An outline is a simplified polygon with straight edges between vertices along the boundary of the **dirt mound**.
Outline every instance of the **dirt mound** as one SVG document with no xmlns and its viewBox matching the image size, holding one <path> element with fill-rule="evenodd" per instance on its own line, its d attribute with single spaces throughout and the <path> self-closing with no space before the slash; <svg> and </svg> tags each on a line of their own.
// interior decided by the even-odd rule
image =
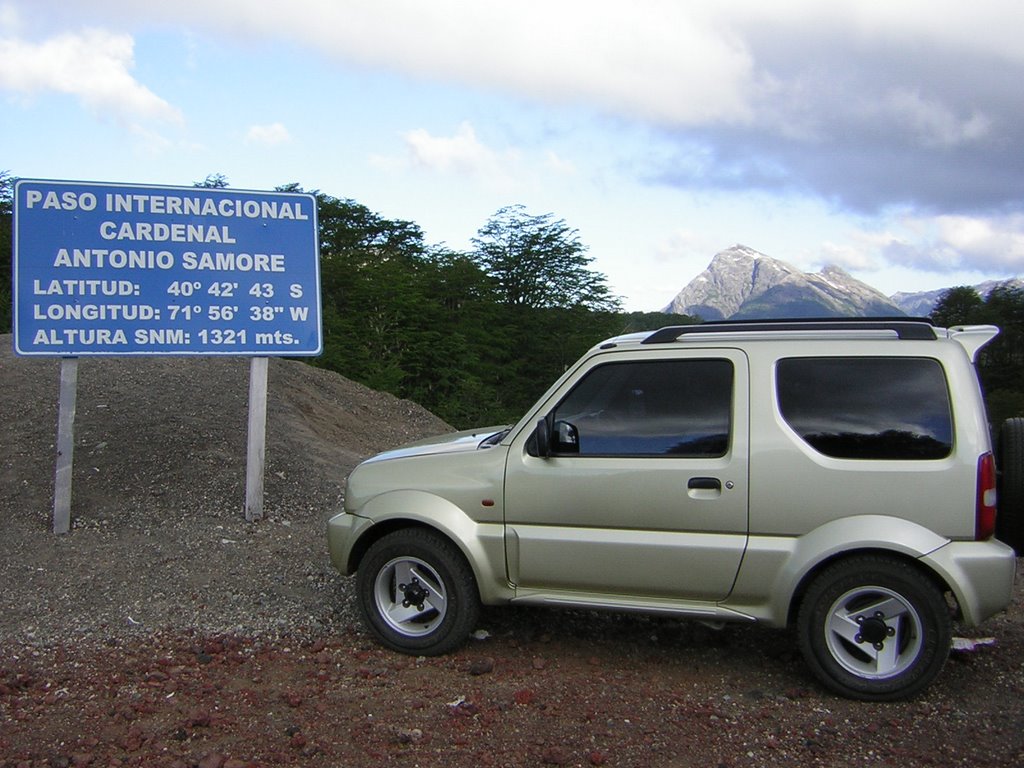
<svg viewBox="0 0 1024 768">
<path fill-rule="evenodd" d="M 79 365 L 71 534 L 59 537 L 51 534 L 60 361 L 13 356 L 10 336 L 0 336 L 0 409 L 3 437 L 0 444 L 0 575 L 5 585 L 0 601 L 0 636 L 43 643 L 67 636 L 109 635 L 173 625 L 211 631 L 287 632 L 302 624 L 314 626 L 330 621 L 346 602 L 326 593 L 337 578 L 326 559 L 324 522 L 340 505 L 345 475 L 361 458 L 413 439 L 451 429 L 419 405 L 381 393 L 301 362 L 271 359 L 269 369 L 264 521 L 244 522 L 246 443 L 249 361 L 242 358 L 81 358 Z"/>
</svg>

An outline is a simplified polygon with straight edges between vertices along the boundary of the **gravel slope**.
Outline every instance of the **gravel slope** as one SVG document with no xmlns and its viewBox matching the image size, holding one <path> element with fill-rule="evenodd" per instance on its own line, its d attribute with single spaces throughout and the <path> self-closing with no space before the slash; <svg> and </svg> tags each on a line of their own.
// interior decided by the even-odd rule
<svg viewBox="0 0 1024 768">
<path fill-rule="evenodd" d="M 38 643 L 129 634 L 167 627 L 188 628 L 203 632 L 246 632 L 262 636 L 307 631 L 351 621 L 325 551 L 324 522 L 339 507 L 345 475 L 359 460 L 379 450 L 451 428 L 424 409 L 297 361 L 270 361 L 264 519 L 250 524 L 244 521 L 246 436 L 249 363 L 239 358 L 80 359 L 76 425 L 71 533 L 57 537 L 51 531 L 60 361 L 13 357 L 9 336 L 0 336 L 0 409 L 5 427 L 0 450 L 0 581 L 0 638 Z"/>
</svg>

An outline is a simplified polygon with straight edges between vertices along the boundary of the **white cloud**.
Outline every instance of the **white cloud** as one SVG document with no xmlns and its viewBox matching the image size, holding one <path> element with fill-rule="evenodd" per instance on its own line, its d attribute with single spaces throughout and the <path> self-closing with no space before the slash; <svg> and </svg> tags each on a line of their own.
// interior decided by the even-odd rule
<svg viewBox="0 0 1024 768">
<path fill-rule="evenodd" d="M 91 29 L 78 33 L 61 34 L 39 43 L 10 38 L 0 39 L 0 88 L 29 95 L 49 91 L 74 95 L 88 108 L 99 116 L 111 116 L 121 120 L 151 119 L 179 123 L 183 118 L 178 110 L 134 79 L 129 72 L 134 65 L 132 36 L 118 35 L 99 29 Z"/>
<path fill-rule="evenodd" d="M 1015 0 L 976 0 L 969 4 L 948 0 L 909 0 L 899 3 L 865 3 L 860 0 L 781 0 L 767 4 L 759 0 L 645 0 L 642 4 L 625 0 L 499 0 L 471 4 L 460 0 L 390 0 L 386 3 L 327 0 L 294 0 L 288 3 L 253 3 L 249 0 L 180 0 L 173 4 L 141 4 L 134 0 L 90 0 L 73 10 L 122 24 L 133 19 L 215 29 L 244 40 L 282 40 L 319 49 L 327 55 L 368 66 L 380 66 L 412 76 L 507 90 L 542 101 L 591 105 L 614 114 L 676 126 L 749 123 L 771 119 L 777 130 L 797 130 L 792 120 L 778 119 L 778 92 L 799 92 L 800 73 L 829 69 L 838 88 L 846 71 L 867 65 L 881 50 L 904 51 L 907 57 L 933 53 L 937 48 L 1024 63 L 1018 32 L 1024 24 L 1024 6 Z M 813 44 L 834 39 L 843 47 L 824 62 Z M 918 119 L 946 121 L 944 105 L 924 100 L 931 112 Z M 34 0 L 40 6 L 65 15 L 68 10 L 63 0 Z M 965 128 L 970 134 L 983 126 L 968 114 Z M 764 41 L 775 41 L 775 55 L 765 58 Z M 775 71 L 781 62 L 800 62 L 795 70 Z"/>
<path fill-rule="evenodd" d="M 246 143 L 250 144 L 266 146 L 275 146 L 290 142 L 291 138 L 289 131 L 281 122 L 275 122 L 274 123 L 265 125 L 254 125 L 249 128 L 246 133 L 245 138 Z"/>
<path fill-rule="evenodd" d="M 1024 215 L 1017 214 L 1012 216 L 981 218 L 948 215 L 936 218 L 936 227 L 943 242 L 961 254 L 966 266 L 980 270 L 1011 271 L 1019 274 L 1024 271 Z"/>
<path fill-rule="evenodd" d="M 850 269 L 870 271 L 892 267 L 906 268 L 939 274 L 966 272 L 1003 276 L 1024 274 L 1024 214 L 985 216 L 950 215 L 926 216 L 903 214 L 876 231 L 861 231 L 854 234 L 853 243 L 845 246 L 831 246 L 823 251 L 835 262 Z"/>
<path fill-rule="evenodd" d="M 406 144 L 415 163 L 420 166 L 435 170 L 466 173 L 485 174 L 494 173 L 500 166 L 498 155 L 480 142 L 471 124 L 463 122 L 452 137 L 440 137 L 434 136 L 424 129 L 417 129 L 407 132 L 404 137 Z"/>
<path fill-rule="evenodd" d="M 521 152 L 513 148 L 498 150 L 489 147 L 479 139 L 473 126 L 467 122 L 462 122 L 452 136 L 437 136 L 422 128 L 408 131 L 403 136 L 407 152 L 406 160 L 374 158 L 374 162 L 378 167 L 393 170 L 406 170 L 409 166 L 433 173 L 455 175 L 474 179 L 490 189 L 509 191 L 529 181 L 530 171 Z"/>
<path fill-rule="evenodd" d="M 675 0 L 648 0 L 643 3 L 579 0 L 467 3 L 462 0 L 390 0 L 386 3 L 325 0 L 294 0 L 288 3 L 253 3 L 249 0 L 180 0 L 173 4 L 139 3 L 135 0 L 91 0 L 91 15 L 104 15 L 112 23 L 151 21 L 215 30 L 247 41 L 279 40 L 313 48 L 343 61 L 383 68 L 415 77 L 504 90 L 547 103 L 584 104 L 610 112 L 670 124 L 693 124 L 720 120 L 741 122 L 750 118 L 749 100 L 764 87 L 743 40 L 718 18 L 715 2 L 680 3 Z M 60 15 L 68 10 L 55 0 L 35 0 Z"/>
</svg>

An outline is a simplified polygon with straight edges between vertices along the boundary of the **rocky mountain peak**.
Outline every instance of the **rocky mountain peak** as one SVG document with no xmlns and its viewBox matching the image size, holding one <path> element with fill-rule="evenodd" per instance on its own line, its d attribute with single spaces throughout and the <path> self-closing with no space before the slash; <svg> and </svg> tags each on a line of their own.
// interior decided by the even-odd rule
<svg viewBox="0 0 1024 768">
<path fill-rule="evenodd" d="M 704 320 L 783 317 L 821 317 L 859 315 L 868 316 L 887 316 L 903 314 L 889 299 L 876 290 L 854 278 L 837 266 L 829 265 L 816 274 L 805 273 L 787 262 L 770 257 L 747 246 L 738 244 L 715 255 L 707 268 L 684 288 L 663 311 L 667 312 L 700 316 Z"/>
</svg>

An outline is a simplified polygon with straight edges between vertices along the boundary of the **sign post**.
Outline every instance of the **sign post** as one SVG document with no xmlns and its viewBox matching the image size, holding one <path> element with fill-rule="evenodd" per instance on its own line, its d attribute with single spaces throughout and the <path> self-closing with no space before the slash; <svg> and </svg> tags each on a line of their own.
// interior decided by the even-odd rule
<svg viewBox="0 0 1024 768">
<path fill-rule="evenodd" d="M 250 392 L 263 402 L 250 402 L 249 463 L 259 463 L 258 489 L 252 466 L 247 474 L 246 516 L 262 514 L 262 460 L 264 455 L 267 357 L 272 356 L 313 356 L 322 352 L 322 335 L 316 202 L 312 195 L 187 187 L 162 187 L 22 179 L 15 183 L 13 270 L 13 314 L 14 350 L 18 355 L 62 357 L 60 426 L 67 443 L 59 442 L 54 528 L 67 530 L 73 436 L 74 402 L 78 356 L 186 355 L 232 355 L 253 357 Z"/>
<path fill-rule="evenodd" d="M 268 357 L 253 357 L 250 366 L 249 403 L 248 419 L 246 495 L 245 515 L 247 522 L 262 518 L 263 514 L 263 485 L 265 457 L 266 408 L 268 389 Z"/>
<path fill-rule="evenodd" d="M 64 534 L 70 530 L 70 522 L 74 437 L 73 427 L 76 412 L 77 396 L 78 359 L 74 357 L 62 358 L 61 364 L 58 415 L 58 428 L 53 520 L 53 533 Z"/>
</svg>

